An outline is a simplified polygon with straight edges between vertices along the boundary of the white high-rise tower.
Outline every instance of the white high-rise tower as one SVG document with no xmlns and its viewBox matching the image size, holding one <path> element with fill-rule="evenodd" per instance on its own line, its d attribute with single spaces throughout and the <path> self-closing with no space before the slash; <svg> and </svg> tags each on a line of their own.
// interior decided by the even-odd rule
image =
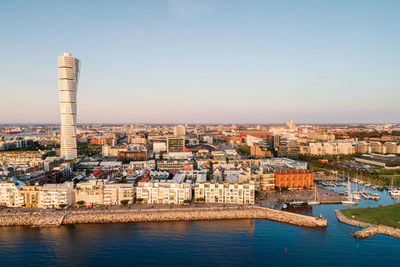
<svg viewBox="0 0 400 267">
<path fill-rule="evenodd" d="M 72 57 L 69 52 L 65 52 L 63 55 L 58 57 L 58 76 L 59 98 L 61 118 L 61 138 L 60 142 L 61 146 L 61 155 L 66 159 L 73 159 L 77 158 L 76 129 L 77 100 L 76 96 L 79 77 L 80 63 L 78 59 Z"/>
</svg>

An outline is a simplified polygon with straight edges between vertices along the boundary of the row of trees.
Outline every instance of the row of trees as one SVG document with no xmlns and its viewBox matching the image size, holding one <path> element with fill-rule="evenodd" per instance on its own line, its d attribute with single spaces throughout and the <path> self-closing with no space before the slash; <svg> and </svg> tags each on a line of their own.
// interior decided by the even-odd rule
<svg viewBox="0 0 400 267">
<path fill-rule="evenodd" d="M 359 132 L 349 132 L 343 135 L 336 134 L 336 138 L 342 138 L 345 136 L 347 136 L 351 138 L 356 138 L 360 139 L 367 138 L 379 138 L 385 135 L 389 135 L 400 136 L 400 131 L 391 131 L 393 132 L 384 131 L 378 132 L 380 131 L 371 131 L 373 132 L 366 131 L 363 131 Z"/>
</svg>

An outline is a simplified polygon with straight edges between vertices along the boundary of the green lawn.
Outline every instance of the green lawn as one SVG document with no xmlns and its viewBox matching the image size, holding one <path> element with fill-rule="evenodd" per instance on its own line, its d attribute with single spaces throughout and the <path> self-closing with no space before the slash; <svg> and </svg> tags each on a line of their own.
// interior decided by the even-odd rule
<svg viewBox="0 0 400 267">
<path fill-rule="evenodd" d="M 369 223 L 374 224 L 380 224 L 396 228 L 400 228 L 400 203 L 396 204 L 391 205 L 372 208 L 363 208 L 347 209 L 341 210 L 342 212 L 347 218 Z"/>
</svg>

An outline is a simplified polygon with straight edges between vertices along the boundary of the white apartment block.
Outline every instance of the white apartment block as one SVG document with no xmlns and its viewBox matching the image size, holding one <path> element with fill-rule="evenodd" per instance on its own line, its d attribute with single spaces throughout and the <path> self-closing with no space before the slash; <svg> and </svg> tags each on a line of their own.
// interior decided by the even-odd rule
<svg viewBox="0 0 400 267">
<path fill-rule="evenodd" d="M 104 187 L 104 195 L 103 204 L 106 205 L 117 205 L 122 204 L 121 201 L 125 201 L 126 200 L 130 205 L 133 201 L 135 192 L 134 189 L 133 184 L 105 184 Z"/>
<path fill-rule="evenodd" d="M 155 153 L 159 153 L 160 151 L 164 152 L 168 150 L 167 149 L 166 142 L 154 142 L 153 145 L 153 152 Z"/>
<path fill-rule="evenodd" d="M 147 161 L 131 161 L 130 164 L 130 168 L 133 169 L 137 170 L 146 169 L 155 169 L 155 160 L 149 160 Z"/>
<path fill-rule="evenodd" d="M 103 198 L 104 200 L 104 181 L 102 180 L 96 180 L 95 179 L 85 182 L 80 182 L 78 183 L 73 191 L 73 203 L 77 202 L 82 201 L 87 204 L 102 204 L 104 203 Z"/>
<path fill-rule="evenodd" d="M 157 182 L 139 182 L 136 191 L 136 199 L 142 199 L 143 203 L 152 204 L 170 204 L 179 205 L 183 204 L 186 200 L 190 201 L 192 198 L 192 189 L 189 183 L 179 183 Z"/>
<path fill-rule="evenodd" d="M 174 136 L 177 137 L 184 137 L 186 134 L 186 130 L 184 125 L 176 125 L 174 128 Z"/>
<path fill-rule="evenodd" d="M 352 143 L 348 142 L 321 142 L 319 143 L 309 143 L 308 150 L 308 154 L 317 155 L 345 155 L 354 154 L 355 152 L 355 148 Z"/>
<path fill-rule="evenodd" d="M 24 201 L 22 196 L 19 195 L 19 189 L 14 182 L 0 182 L 0 206 L 13 207 L 18 207 L 22 206 Z"/>
<path fill-rule="evenodd" d="M 102 156 L 105 157 L 118 157 L 118 153 L 121 151 L 126 150 L 126 148 L 124 147 L 104 145 L 102 147 Z"/>
<path fill-rule="evenodd" d="M 72 204 L 72 191 L 74 186 L 73 182 L 65 182 L 62 184 L 46 184 L 42 186 L 39 191 L 39 207 L 44 209 L 55 208 L 60 208 L 60 205 L 64 205 L 69 206 Z"/>
<path fill-rule="evenodd" d="M 255 185 L 253 182 L 245 183 L 239 183 L 217 182 L 203 182 L 195 184 L 195 200 L 198 201 L 203 200 L 207 203 L 225 203 L 240 204 L 238 203 L 247 204 L 254 204 L 255 200 Z"/>
<path fill-rule="evenodd" d="M 189 151 L 185 152 L 184 151 L 182 152 L 173 152 L 165 153 L 163 156 L 163 158 L 167 160 L 167 159 L 176 160 L 189 160 L 193 159 L 193 153 Z"/>
</svg>

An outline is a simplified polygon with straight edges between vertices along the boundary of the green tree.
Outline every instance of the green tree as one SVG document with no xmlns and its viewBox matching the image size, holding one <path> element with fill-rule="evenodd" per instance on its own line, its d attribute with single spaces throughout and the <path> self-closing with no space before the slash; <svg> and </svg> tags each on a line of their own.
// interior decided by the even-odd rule
<svg viewBox="0 0 400 267">
<path fill-rule="evenodd" d="M 236 148 L 236 149 L 239 154 L 245 156 L 249 156 L 251 151 L 251 150 L 250 146 L 245 145 L 241 145 Z"/>
<path fill-rule="evenodd" d="M 196 170 L 198 169 L 198 164 L 196 160 L 194 160 L 193 165 L 193 169 Z"/>
<path fill-rule="evenodd" d="M 121 200 L 121 205 L 125 206 L 129 204 L 129 200 Z"/>
</svg>

